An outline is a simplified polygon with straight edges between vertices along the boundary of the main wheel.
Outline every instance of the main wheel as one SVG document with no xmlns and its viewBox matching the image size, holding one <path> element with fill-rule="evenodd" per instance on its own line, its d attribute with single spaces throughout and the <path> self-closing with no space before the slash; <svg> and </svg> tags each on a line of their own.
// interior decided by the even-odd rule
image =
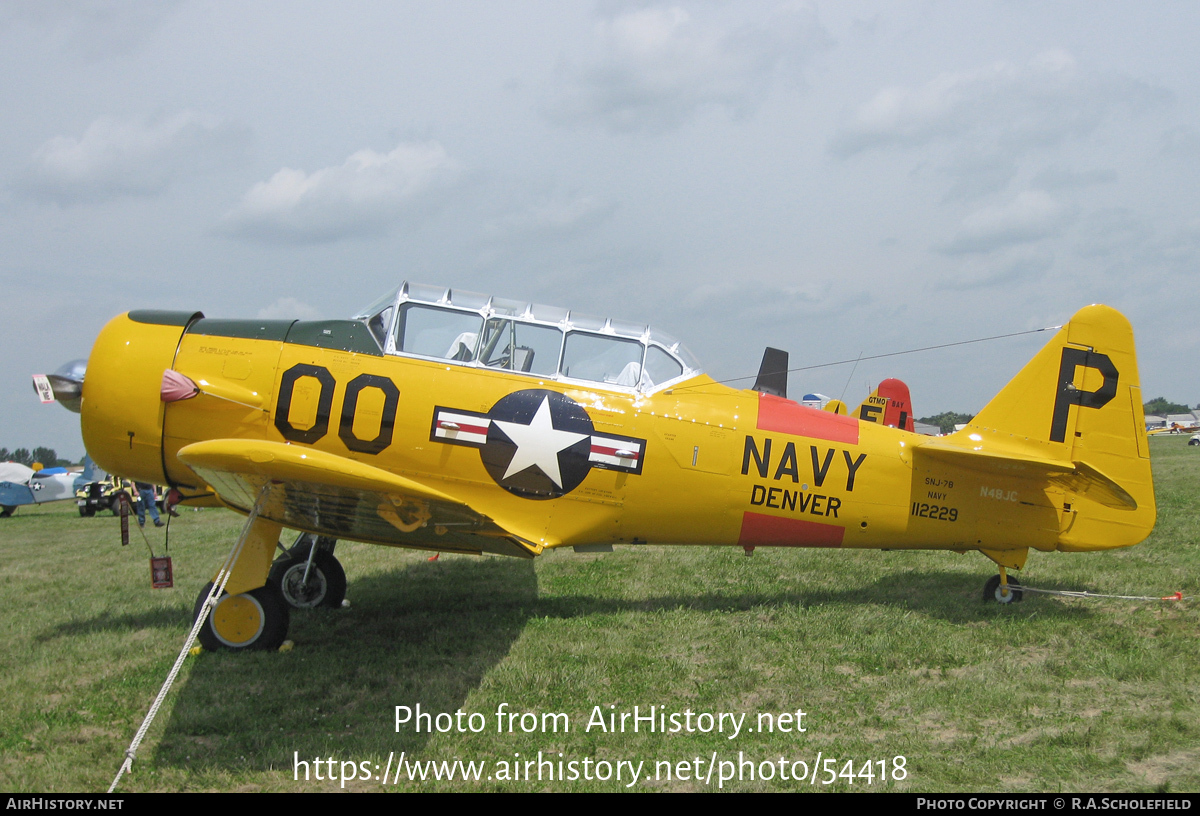
<svg viewBox="0 0 1200 816">
<path fill-rule="evenodd" d="M 1002 592 L 1000 584 L 1000 575 L 995 575 L 988 579 L 984 586 L 983 597 L 984 601 L 994 601 L 1002 604 L 1017 603 L 1023 601 L 1023 593 L 1020 583 L 1010 575 L 1007 580 L 1007 593 Z"/>
<path fill-rule="evenodd" d="M 5 518 L 11 516 L 14 510 L 15 510 L 15 506 L 0 505 L 0 518 Z"/>
<path fill-rule="evenodd" d="M 347 582 L 344 570 L 335 556 L 320 549 L 316 550 L 310 569 L 307 561 L 312 544 L 303 544 L 295 548 L 272 565 L 267 584 L 277 587 L 287 604 L 294 608 L 340 608 L 346 594 Z M 308 581 L 303 579 L 308 568 Z"/>
<path fill-rule="evenodd" d="M 235 595 L 224 594 L 218 601 L 198 633 L 199 642 L 205 650 L 222 650 L 277 649 L 286 639 L 290 621 L 288 606 L 275 585 L 269 583 L 247 593 Z M 210 581 L 201 591 L 194 606 L 193 621 L 201 614 L 204 602 L 213 586 Z"/>
</svg>

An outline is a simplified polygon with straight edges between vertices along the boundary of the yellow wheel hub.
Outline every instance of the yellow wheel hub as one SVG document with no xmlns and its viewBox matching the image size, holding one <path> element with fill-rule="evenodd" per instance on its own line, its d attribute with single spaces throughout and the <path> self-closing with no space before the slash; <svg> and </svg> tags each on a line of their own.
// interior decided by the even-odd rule
<svg viewBox="0 0 1200 816">
<path fill-rule="evenodd" d="M 249 595 L 241 594 L 222 598 L 211 613 L 211 626 L 216 637 L 225 645 L 231 647 L 242 647 L 254 642 L 263 631 L 265 623 L 265 612 L 258 600 Z"/>
</svg>

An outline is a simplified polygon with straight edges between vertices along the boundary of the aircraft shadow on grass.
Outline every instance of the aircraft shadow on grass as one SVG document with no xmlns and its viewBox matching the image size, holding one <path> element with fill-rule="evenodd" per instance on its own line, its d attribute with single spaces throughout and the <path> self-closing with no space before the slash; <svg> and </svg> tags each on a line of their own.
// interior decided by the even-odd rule
<svg viewBox="0 0 1200 816">
<path fill-rule="evenodd" d="M 934 571 L 897 573 L 858 589 L 743 593 L 669 594 L 634 600 L 578 595 L 540 598 L 534 565 L 528 561 L 491 559 L 412 565 L 400 571 L 353 580 L 349 610 L 293 612 L 292 634 L 298 645 L 291 653 L 208 653 L 192 665 L 190 676 L 175 688 L 176 701 L 156 753 L 156 764 L 194 769 L 198 767 L 294 770 L 292 762 L 332 756 L 386 763 L 388 751 L 420 754 L 431 736 L 407 726 L 395 731 L 394 706 L 420 704 L 424 713 L 457 712 L 490 671 L 503 661 L 531 618 L 567 619 L 614 613 L 689 610 L 745 611 L 764 606 L 877 605 L 911 609 L 952 622 L 986 621 L 1022 608 L 963 603 L 964 574 Z M 1075 620 L 1091 617 L 1087 609 L 1054 601 L 1037 603 L 1038 615 Z M 527 698 L 509 701 L 517 709 L 535 709 L 537 688 Z M 170 625 L 168 615 L 152 624 Z"/>
<path fill-rule="evenodd" d="M 540 614 L 534 563 L 525 560 L 489 559 L 413 565 L 401 571 L 355 579 L 350 586 L 351 609 L 336 611 L 293 611 L 292 636 L 298 645 L 291 653 L 207 653 L 193 665 L 188 679 L 177 687 L 175 704 L 158 749 L 156 763 L 194 767 L 200 760 L 228 769 L 231 760 L 257 768 L 275 767 L 291 769 L 295 751 L 301 760 L 334 755 L 376 761 L 388 751 L 420 751 L 430 736 L 407 727 L 395 732 L 394 706 L 421 704 L 422 711 L 455 713 L 491 669 L 504 659 L 530 619 Z"/>
<path fill-rule="evenodd" d="M 40 643 L 46 643 L 64 637 L 72 637 L 107 632 L 135 632 L 146 628 L 167 629 L 179 628 L 179 610 L 175 606 L 125 614 L 115 614 L 105 611 L 94 617 L 67 621 L 56 626 L 35 638 Z"/>
</svg>

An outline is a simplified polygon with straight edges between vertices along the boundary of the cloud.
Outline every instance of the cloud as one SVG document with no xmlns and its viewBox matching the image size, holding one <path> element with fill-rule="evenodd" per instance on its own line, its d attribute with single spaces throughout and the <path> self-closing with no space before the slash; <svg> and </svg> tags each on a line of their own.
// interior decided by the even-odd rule
<svg viewBox="0 0 1200 816">
<path fill-rule="evenodd" d="M 952 255 L 990 252 L 1016 245 L 1031 243 L 1056 235 L 1076 217 L 1075 209 L 1061 203 L 1044 191 L 1030 190 L 1021 193 L 1007 204 L 979 209 L 965 217 L 956 236 L 941 248 L 942 253 Z"/>
<path fill-rule="evenodd" d="M 259 310 L 256 315 L 256 319 L 313 320 L 321 316 L 315 308 L 292 297 L 286 296 L 278 299 L 266 307 Z"/>
<path fill-rule="evenodd" d="M 1116 171 L 1098 169 L 1086 171 L 1077 171 L 1057 166 L 1052 166 L 1043 170 L 1033 178 L 1033 184 L 1042 189 L 1051 190 L 1060 190 L 1079 189 L 1097 185 L 1114 183 L 1119 179 Z"/>
<path fill-rule="evenodd" d="M 189 110 L 152 120 L 103 117 L 92 122 L 81 137 L 57 136 L 50 139 L 35 151 L 26 169 L 16 180 L 16 191 L 32 199 L 67 204 L 92 203 L 120 196 L 146 196 L 160 194 L 176 180 L 218 167 L 241 156 L 250 140 L 247 131 L 212 117 Z"/>
<path fill-rule="evenodd" d="M 239 238 L 270 243 L 319 243 L 354 237 L 384 236 L 406 218 L 418 214 L 418 205 L 430 203 L 438 192 L 447 188 L 459 174 L 460 166 L 436 141 L 422 144 L 402 143 L 386 155 L 366 148 L 351 155 L 342 164 L 307 173 L 302 170 L 282 168 L 267 181 L 254 185 L 222 220 L 221 231 Z"/>
<path fill-rule="evenodd" d="M 1041 53 L 1022 66 L 1001 62 L 976 71 L 942 74 L 922 86 L 885 88 L 850 114 L 831 142 L 830 149 L 836 156 L 848 157 L 864 151 L 886 147 L 916 148 L 952 139 L 984 150 L 1013 149 L 1056 144 L 1091 133 L 1119 108 L 1139 111 L 1162 102 L 1168 96 L 1163 90 L 1132 79 L 1089 75 L 1080 69 L 1071 55 L 1059 49 Z"/>
<path fill-rule="evenodd" d="M 619 207 L 616 203 L 604 203 L 591 196 L 561 197 L 534 204 L 516 212 L 488 222 L 484 227 L 484 237 L 494 240 L 506 240 L 539 238 L 552 239 L 576 235 L 591 229 L 610 218 Z"/>
<path fill-rule="evenodd" d="M 49 32 L 69 50 L 80 54 L 88 60 L 99 60 L 134 52 L 148 40 L 181 5 L 181 0 L 157 0 L 149 3 L 130 0 L 123 2 L 104 2 L 100 0 L 6 0 L 0 7 L 0 30 L 20 23 L 42 31 Z"/>
<path fill-rule="evenodd" d="M 868 293 L 857 291 L 840 291 L 828 280 L 810 280 L 791 285 L 762 280 L 739 279 L 714 283 L 697 283 L 692 285 L 681 298 L 676 297 L 680 309 L 690 314 L 694 313 L 719 315 L 720 320 L 734 325 L 759 323 L 766 324 L 791 324 L 800 318 L 816 318 L 869 303 L 871 299 Z"/>
<path fill-rule="evenodd" d="M 677 128 L 706 106 L 721 108 L 736 118 L 750 115 L 768 93 L 779 69 L 789 62 L 802 62 L 810 53 L 827 45 L 828 39 L 811 6 L 794 4 L 777 8 L 765 19 L 732 25 L 711 16 L 699 20 L 681 6 L 648 6 L 622 11 L 596 24 L 597 55 L 592 60 L 562 68 L 562 88 L 546 111 L 548 118 L 563 125 L 596 125 L 613 132 L 662 131 Z"/>
<path fill-rule="evenodd" d="M 944 277 L 938 284 L 943 288 L 960 291 L 986 288 L 1001 285 L 1009 285 L 1027 279 L 1041 278 L 1048 274 L 1054 265 L 1055 257 L 1052 253 L 1036 253 L 1006 260 L 998 264 L 988 263 L 977 268 L 965 268 L 957 270 L 953 276 Z"/>
<path fill-rule="evenodd" d="M 1160 151 L 1162 155 L 1178 159 L 1193 159 L 1200 155 L 1200 134 L 1192 128 L 1183 126 L 1177 126 L 1167 130 L 1160 136 Z"/>
</svg>

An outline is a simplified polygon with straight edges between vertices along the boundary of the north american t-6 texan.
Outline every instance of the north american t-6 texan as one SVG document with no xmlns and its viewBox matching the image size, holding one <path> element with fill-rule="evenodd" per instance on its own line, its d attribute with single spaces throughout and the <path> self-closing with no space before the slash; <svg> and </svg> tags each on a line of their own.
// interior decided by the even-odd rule
<svg viewBox="0 0 1200 816">
<path fill-rule="evenodd" d="M 1156 510 L 1132 329 L 1121 313 L 1100 304 L 1082 308 L 964 429 L 941 438 L 804 406 L 786 398 L 786 360 L 768 353 L 754 388 L 738 389 L 713 381 L 679 341 L 649 326 L 439 287 L 404 284 L 348 321 L 213 320 L 198 312 L 134 311 L 112 319 L 97 338 L 83 376 L 51 376 L 58 399 L 80 410 L 85 448 L 101 467 L 121 477 L 175 487 L 185 505 L 226 507 L 248 516 L 222 596 L 203 591 L 195 606 L 205 647 L 274 648 L 286 638 L 290 606 L 341 605 L 346 577 L 330 548 L 337 538 L 432 551 L 534 557 L 550 548 L 571 547 L 591 551 L 641 544 L 843 548 L 979 551 L 1000 567 L 983 592 L 1001 603 L 1021 600 L 1022 590 L 1006 571 L 1023 567 L 1029 550 L 1071 552 L 1103 550 L 1137 544 L 1153 530 Z M 279 561 L 272 562 L 284 527 L 305 533 Z"/>
</svg>

